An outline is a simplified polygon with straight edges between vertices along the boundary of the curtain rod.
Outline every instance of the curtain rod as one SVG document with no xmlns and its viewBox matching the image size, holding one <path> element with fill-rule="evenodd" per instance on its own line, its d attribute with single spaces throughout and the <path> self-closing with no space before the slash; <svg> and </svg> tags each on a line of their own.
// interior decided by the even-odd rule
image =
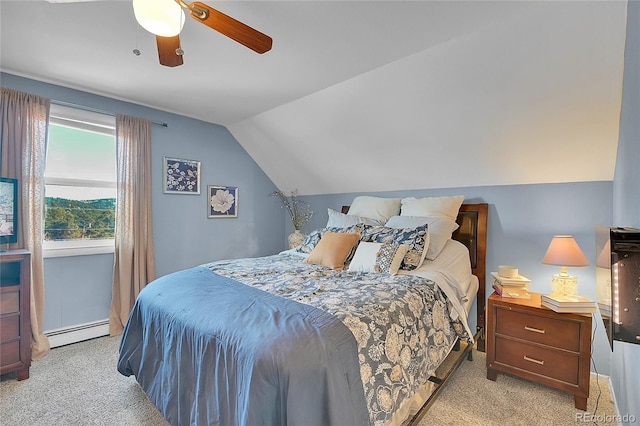
<svg viewBox="0 0 640 426">
<path fill-rule="evenodd" d="M 106 111 L 86 106 L 52 99 L 51 103 L 61 106 L 65 106 L 67 107 L 74 108 L 86 111 L 115 116 L 116 114 Z M 169 124 L 162 122 L 158 122 L 152 121 L 152 124 L 167 128 Z"/>
</svg>

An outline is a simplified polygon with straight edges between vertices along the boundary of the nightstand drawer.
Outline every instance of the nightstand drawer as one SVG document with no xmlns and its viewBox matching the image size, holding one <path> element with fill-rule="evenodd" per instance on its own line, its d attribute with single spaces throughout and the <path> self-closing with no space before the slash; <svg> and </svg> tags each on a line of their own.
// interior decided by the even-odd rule
<svg viewBox="0 0 640 426">
<path fill-rule="evenodd" d="M 498 307 L 496 310 L 496 333 L 550 346 L 576 352 L 580 352 L 580 323 L 574 321 L 535 315 L 528 313 L 511 310 Z"/>
<path fill-rule="evenodd" d="M 578 385 L 579 360 L 578 356 L 565 352 L 545 348 L 499 337 L 496 337 L 496 353 L 495 362 L 513 367 L 571 384 Z"/>
</svg>

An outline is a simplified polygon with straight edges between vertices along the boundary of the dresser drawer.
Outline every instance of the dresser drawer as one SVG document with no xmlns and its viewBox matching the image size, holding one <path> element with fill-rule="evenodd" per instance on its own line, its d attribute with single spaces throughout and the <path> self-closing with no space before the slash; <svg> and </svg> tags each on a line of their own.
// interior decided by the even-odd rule
<svg viewBox="0 0 640 426">
<path fill-rule="evenodd" d="M 16 340 L 12 342 L 4 343 L 0 344 L 0 361 L 2 366 L 14 364 L 20 361 L 20 341 Z"/>
<path fill-rule="evenodd" d="M 4 292 L 0 294 L 0 314 L 5 314 L 19 312 L 20 308 L 19 307 L 20 298 L 19 297 L 20 295 L 19 291 L 12 291 L 8 292 Z"/>
<path fill-rule="evenodd" d="M 11 316 L 3 317 L 0 326 L 0 342 L 6 342 L 18 338 L 20 335 L 19 322 L 20 324 L 20 317 L 17 315 L 13 315 Z"/>
<path fill-rule="evenodd" d="M 31 262 L 30 253 L 25 250 L 8 250 L 0 252 L 0 375 L 15 372 L 18 380 L 28 379 L 32 352 L 30 344 L 31 335 L 30 330 L 30 268 Z"/>
<path fill-rule="evenodd" d="M 579 361 L 578 355 L 528 344 L 500 337 L 496 337 L 496 351 L 495 362 L 509 366 L 574 385 L 578 385 Z"/>
<path fill-rule="evenodd" d="M 496 312 L 496 333 L 550 346 L 576 352 L 580 352 L 580 323 L 575 321 L 548 317 L 512 310 L 497 307 Z"/>
</svg>

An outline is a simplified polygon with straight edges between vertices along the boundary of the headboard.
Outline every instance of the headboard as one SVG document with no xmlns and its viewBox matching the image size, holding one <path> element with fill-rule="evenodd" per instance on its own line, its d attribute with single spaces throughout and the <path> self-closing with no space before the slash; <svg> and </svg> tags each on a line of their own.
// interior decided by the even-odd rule
<svg viewBox="0 0 640 426">
<path fill-rule="evenodd" d="M 477 340 L 477 349 L 483 353 L 485 350 L 485 315 L 486 293 L 486 250 L 488 203 L 478 203 L 476 204 L 463 204 L 460 208 L 456 222 L 458 223 L 459 227 L 453 234 L 452 238 L 464 244 L 469 250 L 472 272 L 479 280 L 479 286 L 477 296 L 477 331 L 479 332 Z"/>
<path fill-rule="evenodd" d="M 463 204 L 460 208 L 456 222 L 458 223 L 459 227 L 453 234 L 452 238 L 464 244 L 469 250 L 472 273 L 479 279 L 479 286 L 477 296 L 477 350 L 485 352 L 485 315 L 486 293 L 486 251 L 487 229 L 488 203 L 476 203 L 474 204 Z M 342 206 L 342 213 L 348 213 L 349 206 Z"/>
</svg>

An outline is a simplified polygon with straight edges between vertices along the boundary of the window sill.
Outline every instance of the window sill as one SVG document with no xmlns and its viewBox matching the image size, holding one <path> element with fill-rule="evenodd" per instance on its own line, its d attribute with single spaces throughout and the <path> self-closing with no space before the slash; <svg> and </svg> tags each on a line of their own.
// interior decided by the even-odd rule
<svg viewBox="0 0 640 426">
<path fill-rule="evenodd" d="M 105 254 L 113 254 L 115 251 L 115 243 L 113 239 L 107 240 L 92 240 L 70 241 L 46 241 L 43 245 L 43 257 L 46 258 L 67 257 L 88 255 Z"/>
</svg>

